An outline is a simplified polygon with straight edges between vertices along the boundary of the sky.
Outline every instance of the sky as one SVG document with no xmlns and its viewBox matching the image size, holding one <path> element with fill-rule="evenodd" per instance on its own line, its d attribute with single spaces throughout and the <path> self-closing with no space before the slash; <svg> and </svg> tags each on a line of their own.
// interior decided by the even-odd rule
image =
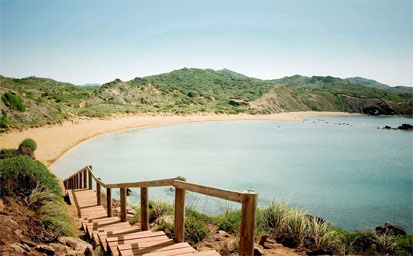
<svg viewBox="0 0 413 256">
<path fill-rule="evenodd" d="M 345 77 L 361 76 L 394 86 L 398 85 L 413 86 L 413 70 L 412 1 L 334 0 L 314 1 L 310 0 L 260 1 L 155 1 L 1 1 L 0 75 L 19 78 L 30 76 L 47 77 L 76 84 L 103 83 L 119 78 L 125 81 L 138 77 L 168 72 L 186 67 L 221 69 L 226 68 L 250 76 L 263 79 L 272 79 L 297 74 L 309 76 L 315 75 Z"/>
</svg>

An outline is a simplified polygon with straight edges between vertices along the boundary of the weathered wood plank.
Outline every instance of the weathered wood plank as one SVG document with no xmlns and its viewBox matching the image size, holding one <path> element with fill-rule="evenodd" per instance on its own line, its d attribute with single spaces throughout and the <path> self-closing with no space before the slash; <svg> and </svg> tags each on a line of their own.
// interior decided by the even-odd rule
<svg viewBox="0 0 413 256">
<path fill-rule="evenodd" d="M 126 188 L 120 188 L 120 217 L 121 221 L 125 222 L 126 220 Z"/>
<path fill-rule="evenodd" d="M 184 182 L 182 181 L 174 180 L 174 186 L 177 188 L 194 192 L 210 196 L 217 197 L 223 199 L 241 203 L 245 201 L 245 197 L 244 193 L 233 191 L 222 189 L 209 187 L 191 183 Z"/>
<path fill-rule="evenodd" d="M 141 202 L 140 200 L 141 206 L 141 229 L 144 230 L 149 230 L 150 226 L 149 225 L 148 206 L 148 188 L 146 187 L 141 187 L 140 192 Z"/>
<path fill-rule="evenodd" d="M 254 247 L 254 242 L 255 242 L 254 238 L 255 232 L 256 216 L 257 206 L 258 194 L 254 191 L 247 191 L 247 199 L 242 205 L 241 227 L 240 228 L 240 244 L 239 255 L 246 255 L 248 256 L 253 255 Z"/>
<path fill-rule="evenodd" d="M 180 243 L 184 241 L 184 235 L 185 231 L 184 227 L 185 209 L 185 190 L 176 187 L 175 192 L 175 207 L 174 228 L 174 241 L 178 243 Z"/>
</svg>

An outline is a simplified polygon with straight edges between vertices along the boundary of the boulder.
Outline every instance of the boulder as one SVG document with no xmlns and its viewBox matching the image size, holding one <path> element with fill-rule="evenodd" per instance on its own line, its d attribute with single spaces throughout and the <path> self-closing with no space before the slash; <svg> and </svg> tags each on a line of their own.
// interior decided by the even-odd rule
<svg viewBox="0 0 413 256">
<path fill-rule="evenodd" d="M 17 253 L 23 255 L 27 255 L 27 252 L 30 252 L 30 248 L 26 245 L 21 244 L 17 243 L 12 243 L 14 244 L 10 244 L 9 247 L 13 248 L 16 252 Z"/>
<path fill-rule="evenodd" d="M 174 215 L 167 215 L 169 216 L 165 216 L 159 217 L 159 218 L 155 220 L 154 225 L 160 225 L 164 223 L 167 223 L 173 225 L 174 223 Z"/>
<path fill-rule="evenodd" d="M 227 244 L 227 250 L 228 248 L 229 252 L 233 252 L 237 250 L 238 249 L 238 245 L 239 245 L 237 240 L 235 239 L 230 240 Z"/>
<path fill-rule="evenodd" d="M 413 130 L 413 125 L 407 124 L 402 124 L 402 125 L 397 128 L 397 129 L 404 130 Z"/>
<path fill-rule="evenodd" d="M 408 234 L 406 232 L 401 226 L 387 222 L 384 225 L 376 227 L 375 232 L 380 235 L 386 234 L 387 235 L 392 235 L 397 236 L 404 235 Z"/>
<path fill-rule="evenodd" d="M 54 255 L 55 253 L 55 249 L 50 246 L 46 245 L 37 245 L 36 248 L 37 251 L 45 253 L 47 255 Z"/>
<path fill-rule="evenodd" d="M 28 239 L 27 239 L 24 238 L 19 241 L 23 244 L 29 245 L 27 246 L 31 247 L 35 247 L 36 243 Z"/>
<path fill-rule="evenodd" d="M 254 249 L 254 255 L 264 255 L 265 251 L 264 253 L 264 250 L 257 246 L 255 246 Z"/>
<path fill-rule="evenodd" d="M 69 247 L 74 251 L 80 252 L 84 255 L 93 255 L 93 249 L 92 245 L 84 241 L 79 238 L 69 237 L 61 237 L 58 239 L 59 243 Z"/>
</svg>

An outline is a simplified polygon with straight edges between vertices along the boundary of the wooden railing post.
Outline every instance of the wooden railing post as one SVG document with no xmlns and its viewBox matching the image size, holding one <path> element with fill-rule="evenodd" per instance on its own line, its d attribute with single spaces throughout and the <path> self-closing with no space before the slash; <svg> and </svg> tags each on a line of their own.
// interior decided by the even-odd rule
<svg viewBox="0 0 413 256">
<path fill-rule="evenodd" d="M 184 242 L 184 237 L 185 229 L 184 225 L 185 213 L 185 190 L 177 188 L 175 188 L 175 206 L 174 227 L 174 241 L 178 243 Z"/>
<path fill-rule="evenodd" d="M 77 175 L 78 181 L 78 189 L 81 189 L 82 187 L 82 175 L 80 171 Z"/>
<path fill-rule="evenodd" d="M 146 187 L 142 187 L 140 188 L 141 204 L 141 230 L 146 231 L 144 230 L 149 230 L 149 225 L 148 206 L 148 188 Z"/>
<path fill-rule="evenodd" d="M 83 188 L 86 189 L 87 189 L 87 172 L 85 169 L 83 172 Z"/>
<path fill-rule="evenodd" d="M 112 207 L 112 201 L 111 188 L 106 188 L 106 192 L 107 204 L 107 215 L 108 217 L 112 217 L 113 216 Z"/>
<path fill-rule="evenodd" d="M 121 222 L 126 222 L 126 188 L 120 188 L 120 212 L 121 210 L 120 215 Z"/>
<path fill-rule="evenodd" d="M 93 187 L 92 182 L 92 174 L 90 170 L 88 170 L 88 182 L 89 182 L 88 186 L 89 184 L 88 189 L 91 190 L 92 190 L 92 185 Z M 91 166 L 90 167 L 91 169 Z"/>
<path fill-rule="evenodd" d="M 245 193 L 246 199 L 242 204 L 242 211 L 240 233 L 240 241 L 239 256 L 252 256 L 254 251 L 255 233 L 256 216 L 258 195 L 255 191 L 248 191 Z"/>
<path fill-rule="evenodd" d="M 76 174 L 73 178 L 74 182 L 74 186 L 75 184 L 74 189 L 78 189 L 77 185 L 78 187 L 78 179 Z"/>
<path fill-rule="evenodd" d="M 100 183 L 96 182 L 96 189 L 97 201 L 97 205 L 101 205 L 101 187 Z"/>
</svg>

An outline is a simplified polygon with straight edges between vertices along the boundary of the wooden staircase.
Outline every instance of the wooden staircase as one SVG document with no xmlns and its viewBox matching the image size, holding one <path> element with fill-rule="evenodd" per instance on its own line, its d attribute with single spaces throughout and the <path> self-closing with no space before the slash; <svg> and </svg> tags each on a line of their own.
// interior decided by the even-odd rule
<svg viewBox="0 0 413 256">
<path fill-rule="evenodd" d="M 71 202 L 76 206 L 77 210 L 81 217 L 77 219 L 80 225 L 84 230 L 87 236 L 94 241 L 97 245 L 101 245 L 105 252 L 112 255 L 127 256 L 135 255 L 154 256 L 189 255 L 204 256 L 220 256 L 216 251 L 210 251 L 198 252 L 185 242 L 177 243 L 170 239 L 161 231 L 156 232 L 148 231 L 143 231 L 135 226 L 131 226 L 128 222 L 121 222 L 120 217 L 108 217 L 107 212 L 101 205 L 97 205 L 97 197 L 94 191 L 87 189 L 73 189 L 67 191 Z"/>
<path fill-rule="evenodd" d="M 78 219 L 80 225 L 86 233 L 96 244 L 100 244 L 105 251 L 112 255 L 146 255 L 150 256 L 187 255 L 207 256 L 220 255 L 214 251 L 198 252 L 184 241 L 185 227 L 185 197 L 186 191 L 194 192 L 235 202 L 242 204 L 242 211 L 240 231 L 239 256 L 252 256 L 254 251 L 256 214 L 258 195 L 255 191 L 249 191 L 239 192 L 205 186 L 186 182 L 185 177 L 180 177 L 169 179 L 111 184 L 105 183 L 95 176 L 90 165 L 86 166 L 63 181 L 65 188 L 74 207 L 71 207 L 73 213 Z M 175 192 L 174 233 L 173 240 L 168 238 L 163 232 L 154 232 L 150 231 L 148 211 L 148 190 L 152 187 L 174 187 Z M 127 221 L 126 206 L 126 188 L 140 188 L 140 201 L 141 225 L 140 229 L 130 225 Z M 119 189 L 120 199 L 120 217 L 113 217 L 112 204 L 112 189 Z M 102 207 L 102 189 L 106 189 L 107 210 Z M 95 181 L 96 192 L 93 191 L 93 181 Z"/>
</svg>

